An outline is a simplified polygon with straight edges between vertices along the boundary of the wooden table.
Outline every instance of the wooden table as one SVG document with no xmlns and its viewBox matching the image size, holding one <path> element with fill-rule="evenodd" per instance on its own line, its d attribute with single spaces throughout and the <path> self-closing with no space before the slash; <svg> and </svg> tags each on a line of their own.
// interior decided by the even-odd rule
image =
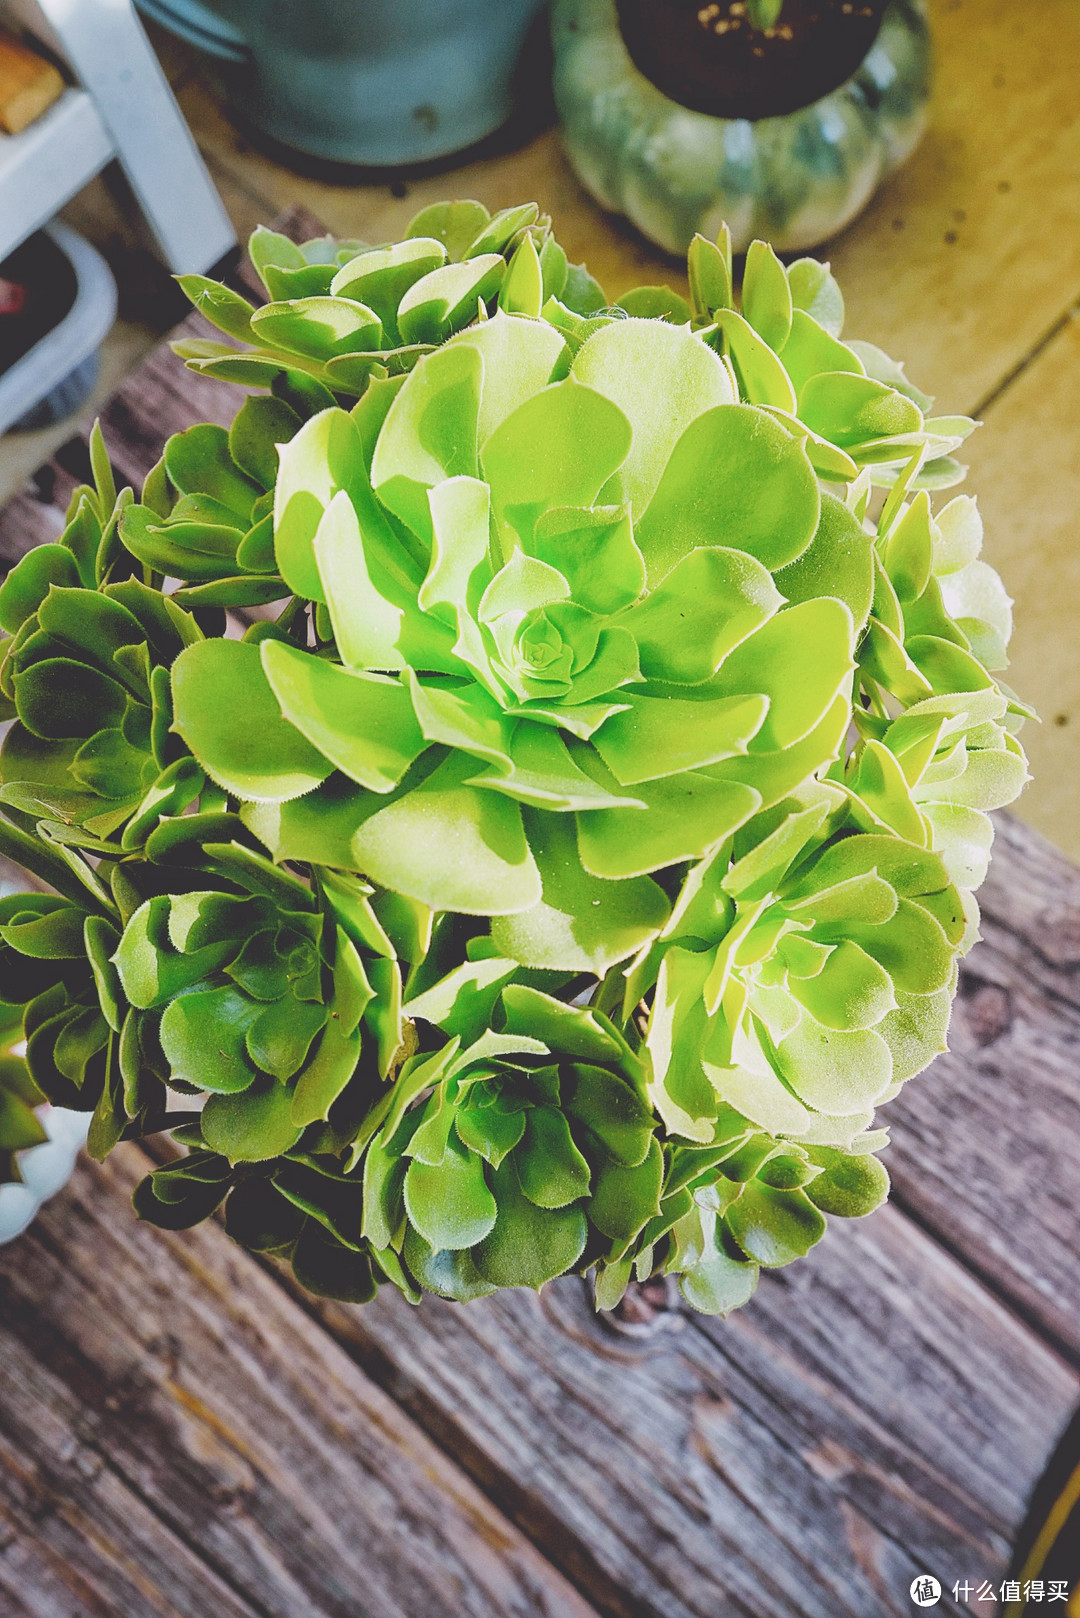
<svg viewBox="0 0 1080 1618">
<path fill-rule="evenodd" d="M 804 1263 L 766 1277 L 752 1306 L 723 1323 L 658 1303 L 649 1330 L 617 1329 L 594 1315 L 584 1285 L 574 1280 L 459 1307 L 428 1298 L 418 1310 L 388 1292 L 363 1310 L 313 1301 L 230 1242 L 216 1223 L 176 1236 L 136 1224 L 125 1202 L 147 1161 L 134 1146 L 81 1170 L 22 1240 L 0 1254 L 0 1618 L 596 1618 L 875 1618 L 912 1613 L 907 1586 L 924 1569 L 943 1582 L 1000 1580 L 1030 1491 L 1080 1398 L 1080 873 L 1020 822 L 1004 816 L 984 903 L 984 938 L 966 962 L 949 1054 L 892 1104 L 894 1203 L 866 1222 L 840 1223 Z M 972 81 L 1043 82 L 1061 118 L 1058 144 L 1037 146 L 1007 95 L 976 143 L 955 94 L 927 147 L 869 220 L 835 250 L 858 332 L 903 352 L 950 410 L 989 400 L 1023 488 L 1052 453 L 1030 424 L 1024 400 L 1065 400 L 1076 331 L 1066 311 L 1080 289 L 1080 241 L 1074 229 L 1033 240 L 1047 196 L 1080 204 L 1080 168 L 1069 170 L 1064 68 L 1009 31 L 1020 8 L 991 0 L 938 7 L 943 44 L 957 52 L 969 11 L 999 30 L 970 37 Z M 535 192 L 553 210 L 572 249 L 589 254 L 612 288 L 672 274 L 585 207 L 545 136 L 524 153 L 390 199 L 384 190 L 348 193 L 378 236 L 439 191 L 477 192 L 492 204 Z M 228 420 L 236 394 L 186 373 L 160 349 L 111 401 L 104 425 L 120 477 L 139 481 L 169 432 L 197 418 Z M 75 440 L 0 518 L 0 555 L 9 559 L 57 532 L 85 450 Z M 202 143 L 227 175 L 239 149 L 193 80 L 185 100 Z M 333 228 L 359 230 L 343 187 L 305 188 Z M 249 192 L 264 199 L 283 183 L 263 160 L 246 156 Z M 1055 510 L 1079 487 L 1057 439 Z M 1076 38 L 1074 0 L 1039 7 Z M 953 254 L 947 236 L 969 229 L 984 251 Z"/>
</svg>

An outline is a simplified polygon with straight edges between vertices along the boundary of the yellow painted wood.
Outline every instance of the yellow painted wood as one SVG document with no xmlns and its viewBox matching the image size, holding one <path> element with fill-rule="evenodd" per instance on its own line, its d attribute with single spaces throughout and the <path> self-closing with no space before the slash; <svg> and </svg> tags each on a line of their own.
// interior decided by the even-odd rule
<svg viewBox="0 0 1080 1618">
<path fill-rule="evenodd" d="M 1080 4 L 1071 0 L 932 0 L 931 11 L 937 50 L 937 84 L 930 129 L 913 158 L 881 191 L 866 214 L 828 248 L 847 300 L 850 334 L 875 342 L 908 363 L 908 374 L 948 412 L 975 412 L 1080 296 Z"/>
<path fill-rule="evenodd" d="M 63 92 L 63 79 L 54 65 L 29 48 L 24 42 L 5 30 L 0 30 L 0 131 L 10 135 L 18 134 L 43 113 Z"/>
<path fill-rule="evenodd" d="M 978 495 L 986 526 L 985 557 L 1000 570 L 1015 601 L 1015 625 L 1008 681 L 1039 710 L 1042 724 L 1025 726 L 1023 741 L 1029 753 L 1034 778 L 1015 810 L 1075 859 L 1080 860 L 1080 315 L 1074 313 L 1041 353 L 1014 380 L 987 412 L 985 426 L 964 446 L 971 469 L 967 487 Z"/>
</svg>

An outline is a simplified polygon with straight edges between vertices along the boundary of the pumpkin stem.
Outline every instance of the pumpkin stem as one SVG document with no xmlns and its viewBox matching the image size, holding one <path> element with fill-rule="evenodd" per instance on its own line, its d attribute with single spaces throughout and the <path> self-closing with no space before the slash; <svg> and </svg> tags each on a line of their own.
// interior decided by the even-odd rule
<svg viewBox="0 0 1080 1618">
<path fill-rule="evenodd" d="M 746 0 L 746 16 L 752 27 L 762 31 L 773 28 L 777 22 L 783 9 L 783 0 Z"/>
</svg>

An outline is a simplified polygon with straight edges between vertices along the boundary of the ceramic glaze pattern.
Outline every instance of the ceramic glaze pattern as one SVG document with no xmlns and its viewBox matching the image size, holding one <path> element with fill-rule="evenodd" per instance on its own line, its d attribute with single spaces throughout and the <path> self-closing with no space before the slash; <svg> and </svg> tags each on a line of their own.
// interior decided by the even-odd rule
<svg viewBox="0 0 1080 1618">
<path fill-rule="evenodd" d="M 754 237 L 767 237 L 780 252 L 811 247 L 834 235 L 861 212 L 882 180 L 910 155 L 925 128 L 931 76 L 930 47 L 925 0 L 892 0 L 877 39 L 856 74 L 837 90 L 795 113 L 753 121 L 723 119 L 690 110 L 667 98 L 633 64 L 619 31 L 614 0 L 557 0 L 554 7 L 555 91 L 568 155 L 582 183 L 609 210 L 624 214 L 642 233 L 671 253 L 684 254 L 696 231 L 713 240 L 723 220 L 730 226 L 735 251 L 744 251 Z"/>
</svg>

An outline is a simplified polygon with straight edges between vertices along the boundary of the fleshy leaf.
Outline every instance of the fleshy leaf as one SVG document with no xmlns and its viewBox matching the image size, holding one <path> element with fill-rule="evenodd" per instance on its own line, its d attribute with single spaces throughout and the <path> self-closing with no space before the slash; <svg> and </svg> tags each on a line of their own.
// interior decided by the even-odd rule
<svg viewBox="0 0 1080 1618">
<path fill-rule="evenodd" d="M 450 344 L 419 362 L 394 400 L 378 437 L 371 465 L 371 482 L 382 503 L 420 534 L 429 535 L 430 525 L 427 491 L 448 477 L 476 475 L 477 418 L 484 366 L 482 357 L 474 347 Z"/>
<path fill-rule="evenodd" d="M 383 794 L 391 792 L 425 745 L 406 686 L 395 679 L 344 669 L 279 641 L 267 640 L 260 647 L 263 671 L 286 719 L 339 769 L 366 789 Z"/>
<path fill-rule="evenodd" d="M 293 593 L 318 601 L 325 600 L 312 544 L 324 512 L 340 489 L 348 491 L 358 478 L 364 479 L 362 451 L 354 423 L 347 412 L 333 408 L 313 417 L 281 450 L 274 505 L 275 549 L 279 571 Z"/>
<path fill-rule="evenodd" d="M 726 1223 L 735 1239 L 748 1256 L 766 1267 L 782 1266 L 804 1256 L 825 1232 L 825 1220 L 819 1211 L 801 1190 L 780 1190 L 755 1182 L 745 1188 L 726 1216 Z"/>
<path fill-rule="evenodd" d="M 540 877 L 522 830 L 520 808 L 508 799 L 465 784 L 474 763 L 470 758 L 451 757 L 412 791 L 364 821 L 352 841 L 357 867 L 384 885 L 441 909 L 456 910 L 471 914 L 508 914 L 528 908 L 540 898 Z"/>
<path fill-rule="evenodd" d="M 227 640 L 206 641 L 186 649 L 174 663 L 172 683 L 176 729 L 211 778 L 243 799 L 264 802 L 283 802 L 312 790 L 330 773 L 331 765 L 284 716 L 263 670 L 259 647 Z"/>
<path fill-rule="evenodd" d="M 412 1223 L 432 1248 L 452 1250 L 470 1248 L 487 1236 L 496 1223 L 496 1200 L 486 1182 L 483 1159 L 451 1142 L 441 1163 L 433 1166 L 416 1159 L 410 1163 L 404 1182 L 405 1203 Z"/>
<path fill-rule="evenodd" d="M 231 986 L 192 992 L 173 1000 L 167 1007 L 162 1019 L 160 1036 L 163 1049 L 176 1075 L 212 1093 L 230 1094 L 247 1090 L 255 1080 L 257 1072 L 247 1056 L 245 1038 L 248 1028 L 263 1008 Z"/>
<path fill-rule="evenodd" d="M 793 560 L 808 546 L 819 523 L 820 499 L 817 482 L 802 445 L 765 414 L 747 405 L 721 405 L 697 417 L 678 439 L 653 498 L 637 527 L 636 539 L 645 557 L 651 584 L 664 577 L 686 552 L 700 545 L 726 546 L 744 550 L 773 570 Z"/>
<path fill-rule="evenodd" d="M 507 417 L 485 442 L 482 454 L 483 472 L 491 488 L 493 509 L 506 557 L 518 543 L 529 549 L 538 516 L 556 506 L 589 506 L 595 502 L 607 481 L 623 462 L 631 444 L 631 427 L 622 411 L 602 394 L 570 377 L 532 396 Z"/>
<path fill-rule="evenodd" d="M 627 503 L 636 517 L 646 512 L 676 442 L 692 420 L 714 406 L 736 402 L 729 376 L 713 351 L 685 330 L 662 321 L 631 319 L 607 325 L 584 344 L 573 361 L 572 375 L 616 404 L 631 423 L 633 438 L 631 449 L 604 498 Z M 650 376 L 650 386 L 642 388 L 642 375 Z"/>
<path fill-rule="evenodd" d="M 578 1208 L 540 1209 L 522 1193 L 511 1155 L 492 1176 L 498 1214 L 491 1232 L 472 1253 L 479 1274 L 495 1286 L 525 1286 L 539 1291 L 543 1284 L 568 1270 L 578 1261 L 585 1247 L 587 1228 L 585 1216 Z"/>
<path fill-rule="evenodd" d="M 300 1135 L 300 1128 L 292 1120 L 290 1093 L 282 1083 L 273 1080 L 241 1094 L 216 1094 L 209 1098 L 201 1116 L 201 1128 L 208 1147 L 233 1161 L 261 1161 L 279 1157 L 295 1145 Z"/>
<path fill-rule="evenodd" d="M 658 932 L 667 918 L 669 906 L 662 889 L 645 875 L 621 882 L 595 878 L 581 865 L 569 816 L 557 821 L 545 814 L 530 822 L 530 844 L 540 868 L 544 894 L 538 904 L 515 915 L 494 918 L 491 937 L 501 952 L 529 967 L 589 971 L 601 976 L 610 966 L 632 954 Z"/>
</svg>

